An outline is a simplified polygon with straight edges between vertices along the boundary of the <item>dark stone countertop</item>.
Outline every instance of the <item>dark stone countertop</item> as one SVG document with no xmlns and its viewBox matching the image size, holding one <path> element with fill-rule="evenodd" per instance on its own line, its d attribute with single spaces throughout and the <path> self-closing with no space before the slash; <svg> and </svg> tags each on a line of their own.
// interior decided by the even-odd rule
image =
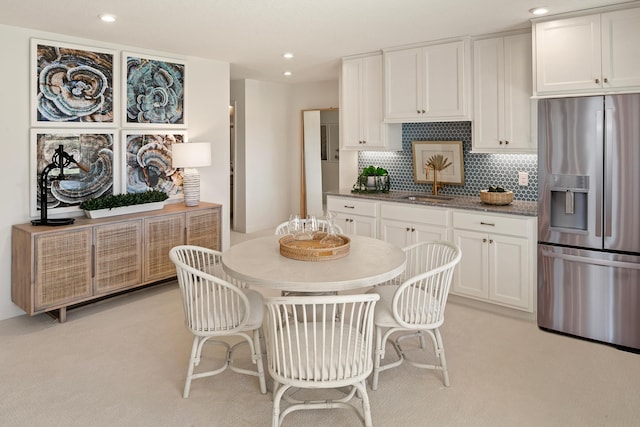
<svg viewBox="0 0 640 427">
<path fill-rule="evenodd" d="M 394 202 L 425 206 L 431 206 L 480 211 L 490 213 L 497 213 L 536 217 L 538 208 L 537 202 L 514 200 L 511 204 L 503 206 L 486 204 L 480 201 L 480 197 L 443 195 L 451 200 L 422 201 L 406 199 L 409 196 L 430 196 L 430 193 L 398 191 L 393 190 L 387 193 L 353 193 L 349 190 L 342 190 L 338 192 L 326 192 L 327 195 L 358 198 L 381 201 Z"/>
</svg>

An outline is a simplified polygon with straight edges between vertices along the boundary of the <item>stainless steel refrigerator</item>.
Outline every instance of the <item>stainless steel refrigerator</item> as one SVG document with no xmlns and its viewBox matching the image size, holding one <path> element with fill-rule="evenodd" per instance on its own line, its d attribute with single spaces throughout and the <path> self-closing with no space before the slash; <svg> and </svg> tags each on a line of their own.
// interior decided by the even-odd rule
<svg viewBox="0 0 640 427">
<path fill-rule="evenodd" d="M 541 100 L 539 104 L 538 151 L 539 208 L 538 263 L 538 325 L 543 328 L 603 342 L 634 350 L 640 350 L 640 93 Z"/>
</svg>

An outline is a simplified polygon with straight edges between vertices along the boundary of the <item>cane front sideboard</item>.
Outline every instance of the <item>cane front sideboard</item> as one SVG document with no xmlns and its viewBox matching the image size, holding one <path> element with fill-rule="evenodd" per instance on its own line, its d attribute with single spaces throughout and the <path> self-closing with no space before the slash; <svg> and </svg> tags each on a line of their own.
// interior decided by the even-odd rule
<svg viewBox="0 0 640 427">
<path fill-rule="evenodd" d="M 34 226 L 29 223 L 12 226 L 12 301 L 30 315 L 57 310 L 60 322 L 65 322 L 67 307 L 175 277 L 175 268 L 168 255 L 169 251 L 173 246 L 185 244 L 201 246 L 217 250 L 221 249 L 221 205 L 201 202 L 197 207 L 187 207 L 182 204 L 167 204 L 162 210 L 97 219 L 77 218 L 72 226 Z"/>
</svg>

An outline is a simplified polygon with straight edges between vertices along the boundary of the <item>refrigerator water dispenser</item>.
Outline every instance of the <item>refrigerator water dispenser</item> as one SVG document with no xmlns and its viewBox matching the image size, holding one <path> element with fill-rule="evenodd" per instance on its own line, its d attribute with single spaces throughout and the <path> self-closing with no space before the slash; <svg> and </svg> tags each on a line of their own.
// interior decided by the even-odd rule
<svg viewBox="0 0 640 427">
<path fill-rule="evenodd" d="M 588 223 L 588 192 L 589 188 L 587 176 L 565 175 L 551 175 L 550 198 L 550 227 L 555 228 L 566 229 L 578 231 L 587 231 Z"/>
</svg>

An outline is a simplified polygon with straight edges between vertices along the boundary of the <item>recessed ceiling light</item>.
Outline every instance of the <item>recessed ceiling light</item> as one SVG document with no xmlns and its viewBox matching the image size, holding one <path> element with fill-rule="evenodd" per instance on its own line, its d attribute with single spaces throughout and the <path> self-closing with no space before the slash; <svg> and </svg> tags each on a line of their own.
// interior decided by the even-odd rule
<svg viewBox="0 0 640 427">
<path fill-rule="evenodd" d="M 98 17 L 104 22 L 114 22 L 116 21 L 116 17 L 115 15 L 107 14 L 102 14 Z"/>
<path fill-rule="evenodd" d="M 290 71 L 284 71 L 283 74 L 284 76 L 288 77 L 292 75 L 292 72 Z"/>
<path fill-rule="evenodd" d="M 535 15 L 543 15 L 547 13 L 548 13 L 548 9 L 544 7 L 537 7 L 529 10 L 529 12 Z"/>
<path fill-rule="evenodd" d="M 287 52 L 283 54 L 283 58 L 288 59 L 292 59 L 294 56 L 294 54 L 289 52 Z"/>
</svg>

